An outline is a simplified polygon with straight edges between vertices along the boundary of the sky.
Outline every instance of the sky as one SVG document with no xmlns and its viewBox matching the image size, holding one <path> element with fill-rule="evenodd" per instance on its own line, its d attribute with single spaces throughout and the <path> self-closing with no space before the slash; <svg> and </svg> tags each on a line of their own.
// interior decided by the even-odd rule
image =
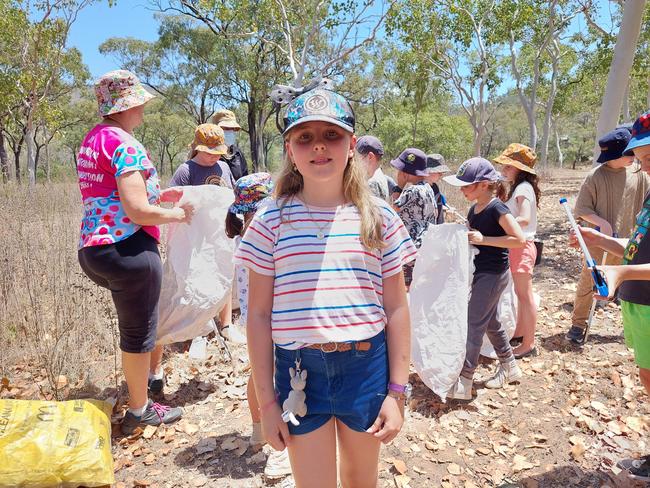
<svg viewBox="0 0 650 488">
<path fill-rule="evenodd" d="M 154 16 L 155 12 L 147 6 L 147 0 L 116 0 L 114 6 L 108 7 L 108 0 L 101 0 L 82 10 L 72 27 L 69 39 L 69 45 L 76 47 L 82 52 L 84 62 L 88 67 L 94 79 L 108 71 L 119 68 L 112 56 L 105 56 L 99 53 L 99 46 L 106 40 L 112 37 L 130 37 L 150 41 L 157 40 L 158 23 Z M 609 14 L 610 6 L 609 0 L 595 0 L 600 8 L 600 14 L 596 19 L 608 30 L 611 26 Z M 580 30 L 584 28 L 585 20 L 579 15 L 574 21 L 569 30 Z"/>
<path fill-rule="evenodd" d="M 77 47 L 82 52 L 83 60 L 90 70 L 94 79 L 106 72 L 119 68 L 114 60 L 109 56 L 105 56 L 99 53 L 99 46 L 106 40 L 112 37 L 131 37 L 151 41 L 157 40 L 158 24 L 154 17 L 154 12 L 146 7 L 146 0 L 118 0 L 113 7 L 109 7 L 107 0 L 103 0 L 82 10 L 76 21 L 72 26 L 69 39 L 69 46 Z"/>
</svg>

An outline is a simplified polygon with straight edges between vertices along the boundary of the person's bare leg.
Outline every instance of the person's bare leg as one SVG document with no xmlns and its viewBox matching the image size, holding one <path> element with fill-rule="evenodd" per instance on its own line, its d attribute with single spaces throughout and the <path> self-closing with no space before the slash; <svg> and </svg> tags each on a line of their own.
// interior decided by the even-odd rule
<svg viewBox="0 0 650 488">
<path fill-rule="evenodd" d="M 369 434 L 352 430 L 340 421 L 336 421 L 338 443 L 340 458 L 340 475 L 342 488 L 376 488 L 378 480 L 378 467 L 379 453 L 381 444 L 379 440 Z"/>
<path fill-rule="evenodd" d="M 327 423 L 316 430 L 306 434 L 291 436 L 288 448 L 293 475 L 297 488 L 337 488 L 336 455 L 336 434 L 335 421 L 332 417 Z"/>
<path fill-rule="evenodd" d="M 639 377 L 641 382 L 645 388 L 648 395 L 650 395 L 650 369 L 640 368 L 639 369 Z"/>
<path fill-rule="evenodd" d="M 537 317 L 537 308 L 535 303 L 532 282 L 532 275 L 525 273 L 512 273 L 514 288 L 518 303 L 517 310 L 517 324 L 514 337 L 523 337 L 521 345 L 513 350 L 513 354 L 519 354 L 527 352 L 533 348 Z"/>
<path fill-rule="evenodd" d="M 122 365 L 129 392 L 129 407 L 133 409 L 139 409 L 146 405 L 148 400 L 147 387 L 150 359 L 151 353 L 132 353 L 122 352 Z"/>
<path fill-rule="evenodd" d="M 586 327 L 589 314 L 593 299 L 593 283 L 591 273 L 587 267 L 583 264 L 578 281 L 574 300 L 571 320 L 573 325 L 578 326 L 583 329 Z M 602 263 L 603 250 L 599 248 L 590 248 L 590 254 L 596 263 Z M 620 264 L 619 260 L 616 264 Z"/>
<path fill-rule="evenodd" d="M 163 347 L 162 345 L 157 345 L 151 352 L 149 371 L 152 375 L 160 372 L 162 367 Z"/>
<path fill-rule="evenodd" d="M 251 415 L 252 422 L 257 423 L 261 422 L 261 418 L 259 410 L 259 404 L 257 400 L 255 391 L 254 382 L 252 374 L 251 374 L 248 381 L 247 390 L 247 399 Z"/>
<path fill-rule="evenodd" d="M 219 314 L 220 330 L 224 329 L 223 328 L 232 326 L 232 294 L 233 293 L 229 292 L 226 298 L 226 302 Z"/>
</svg>

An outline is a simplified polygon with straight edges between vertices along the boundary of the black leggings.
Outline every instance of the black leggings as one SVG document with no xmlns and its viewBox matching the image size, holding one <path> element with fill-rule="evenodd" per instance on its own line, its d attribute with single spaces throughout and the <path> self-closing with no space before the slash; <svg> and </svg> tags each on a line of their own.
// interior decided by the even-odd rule
<svg viewBox="0 0 650 488">
<path fill-rule="evenodd" d="M 114 244 L 84 247 L 78 251 L 78 257 L 81 267 L 87 276 L 98 285 L 111 291 L 113 301 L 117 312 L 120 337 L 120 350 L 130 353 L 141 353 L 150 352 L 155 346 L 158 317 L 158 304 L 161 290 L 162 266 L 156 240 L 144 231 L 140 230 L 131 236 Z"/>
</svg>

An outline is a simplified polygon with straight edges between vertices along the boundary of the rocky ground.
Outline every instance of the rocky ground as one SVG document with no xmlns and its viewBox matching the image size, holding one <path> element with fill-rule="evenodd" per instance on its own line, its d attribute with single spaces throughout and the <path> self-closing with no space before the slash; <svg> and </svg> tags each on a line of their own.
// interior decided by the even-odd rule
<svg viewBox="0 0 650 488">
<path fill-rule="evenodd" d="M 441 404 L 413 373 L 414 393 L 403 432 L 393 443 L 381 449 L 380 487 L 414 487 L 567 487 L 634 486 L 616 467 L 616 460 L 650 451 L 648 440 L 650 404 L 638 381 L 632 354 L 624 345 L 618 307 L 610 303 L 597 311 L 589 341 L 582 349 L 568 344 L 563 337 L 570 325 L 570 311 L 581 256 L 565 246 L 569 226 L 558 202 L 559 196 L 575 197 L 584 173 L 558 170 L 544 184 L 539 229 L 545 245 L 543 263 L 536 269 L 535 288 L 542 298 L 537 333 L 538 356 L 519 362 L 526 375 L 521 383 L 498 391 L 479 388 L 474 402 Z M 243 346 L 230 345 L 231 359 L 217 342 L 210 342 L 207 360 L 194 361 L 180 348 L 169 353 L 165 363 L 169 380 L 164 403 L 185 408 L 184 420 L 168 427 L 146 428 L 130 438 L 123 438 L 114 424 L 113 452 L 117 487 L 145 486 L 156 487 L 240 487 L 291 486 L 290 481 L 264 479 L 263 472 L 267 451 L 248 448 L 250 417 L 245 398 L 248 364 Z M 35 397 L 39 395 L 29 384 L 35 373 L 26 367 L 15 371 L 9 387 L 0 392 L 0 397 Z M 110 378 L 113 361 L 92 363 L 98 378 Z M 108 384 L 94 391 L 95 396 L 110 397 L 116 393 Z M 486 361 L 476 374 L 487 378 L 496 365 Z M 114 418 L 116 424 L 122 411 L 117 409 Z"/>
</svg>

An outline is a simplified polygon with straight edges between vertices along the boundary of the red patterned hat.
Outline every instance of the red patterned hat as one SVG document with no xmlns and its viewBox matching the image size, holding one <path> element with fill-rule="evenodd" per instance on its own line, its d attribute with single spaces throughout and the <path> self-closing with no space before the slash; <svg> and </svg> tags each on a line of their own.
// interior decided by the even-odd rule
<svg viewBox="0 0 650 488">
<path fill-rule="evenodd" d="M 628 156 L 633 154 L 633 149 L 641 146 L 650 145 L 650 110 L 639 117 L 633 124 L 631 133 L 632 137 L 626 148 L 625 147 L 624 155 Z"/>
<path fill-rule="evenodd" d="M 273 188 L 273 182 L 269 173 L 261 172 L 244 176 L 237 180 L 234 187 L 235 201 L 229 208 L 229 212 L 242 215 L 251 212 L 255 212 L 262 201 L 271 195 Z"/>
</svg>

